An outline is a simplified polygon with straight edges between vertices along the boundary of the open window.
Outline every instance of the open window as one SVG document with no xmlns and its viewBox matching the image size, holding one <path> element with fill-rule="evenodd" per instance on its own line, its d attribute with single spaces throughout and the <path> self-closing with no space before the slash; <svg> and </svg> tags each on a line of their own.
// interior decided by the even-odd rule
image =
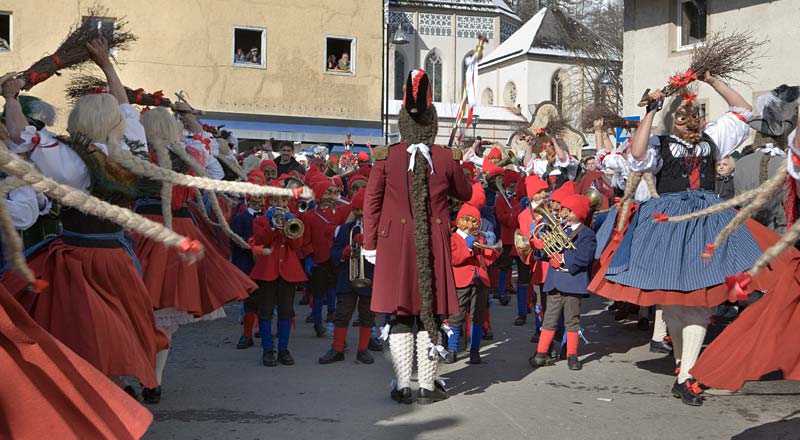
<svg viewBox="0 0 800 440">
<path fill-rule="evenodd" d="M 347 37 L 325 36 L 325 72 L 331 74 L 354 75 L 356 66 L 355 62 L 356 40 L 351 37 Z"/>
<path fill-rule="evenodd" d="M 88 16 L 84 16 L 83 19 L 84 22 L 89 22 L 91 26 L 99 31 L 101 35 L 105 36 L 107 38 L 113 37 L 115 28 L 115 23 L 116 19 L 112 17 L 104 17 Z"/>
<path fill-rule="evenodd" d="M 0 12 L 0 52 L 4 52 L 11 51 L 11 44 L 12 40 L 11 35 L 11 13 L 7 12 Z"/>
<path fill-rule="evenodd" d="M 266 68 L 266 29 L 260 28 L 238 26 L 234 26 L 233 41 L 233 65 L 237 67 Z"/>
<path fill-rule="evenodd" d="M 706 40 L 707 28 L 707 0 L 675 0 L 677 4 L 677 48 L 679 49 L 692 47 Z"/>
</svg>

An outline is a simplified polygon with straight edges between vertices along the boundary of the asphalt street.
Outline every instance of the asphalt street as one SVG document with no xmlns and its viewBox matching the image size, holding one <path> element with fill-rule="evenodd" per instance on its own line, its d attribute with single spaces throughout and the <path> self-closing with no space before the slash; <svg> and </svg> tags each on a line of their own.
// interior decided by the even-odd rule
<svg viewBox="0 0 800 440">
<path fill-rule="evenodd" d="M 441 368 L 451 398 L 431 406 L 399 405 L 389 399 L 389 385 L 393 375 L 388 350 L 375 354 L 375 365 L 356 364 L 355 355 L 358 332 L 350 329 L 345 362 L 320 366 L 316 360 L 330 348 L 331 337 L 317 338 L 309 324 L 301 323 L 309 307 L 297 306 L 298 323 L 289 346 L 297 365 L 268 368 L 260 365 L 261 347 L 239 350 L 234 349 L 241 332 L 236 306 L 228 306 L 229 318 L 182 327 L 175 335 L 163 385 L 162 403 L 150 406 L 156 418 L 145 439 L 239 439 L 244 440 L 293 439 L 679 439 L 800 439 L 800 383 L 771 379 L 749 384 L 741 392 L 730 395 L 707 395 L 703 407 L 687 407 L 668 393 L 675 379 L 673 358 L 648 351 L 649 333 L 638 330 L 635 321 L 616 322 L 599 297 L 584 301 L 582 322 L 589 344 L 581 343 L 580 355 L 585 367 L 582 371 L 568 371 L 565 361 L 534 371 L 527 362 L 536 347 L 530 342 L 532 320 L 524 327 L 513 327 L 515 311 L 513 296 L 509 307 L 493 303 L 492 317 L 495 339 L 484 343 L 482 365 L 469 365 L 463 360 Z"/>
</svg>

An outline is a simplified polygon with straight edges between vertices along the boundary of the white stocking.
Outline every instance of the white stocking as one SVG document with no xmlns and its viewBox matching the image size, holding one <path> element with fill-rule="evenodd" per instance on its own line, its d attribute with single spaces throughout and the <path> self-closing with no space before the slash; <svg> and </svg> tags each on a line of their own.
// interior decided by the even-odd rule
<svg viewBox="0 0 800 440">
<path fill-rule="evenodd" d="M 653 341 L 660 342 L 664 340 L 667 335 L 667 325 L 663 317 L 663 311 L 660 306 L 656 308 L 654 319 L 654 329 L 652 339 Z"/>
<path fill-rule="evenodd" d="M 413 368 L 414 346 L 414 335 L 411 333 L 392 333 L 389 337 L 389 345 L 397 382 L 397 389 L 410 388 L 411 376 Z"/>
<path fill-rule="evenodd" d="M 700 353 L 706 333 L 706 326 L 694 324 L 683 327 L 683 341 L 682 354 L 681 369 L 678 375 L 678 383 L 682 383 L 692 377 L 690 371 L 693 367 Z"/>
<path fill-rule="evenodd" d="M 429 356 L 431 340 L 429 333 L 426 331 L 419 331 L 417 335 L 417 351 L 418 379 L 419 387 L 430 391 L 434 391 L 434 386 L 439 358 L 438 354 L 431 360 Z"/>
</svg>

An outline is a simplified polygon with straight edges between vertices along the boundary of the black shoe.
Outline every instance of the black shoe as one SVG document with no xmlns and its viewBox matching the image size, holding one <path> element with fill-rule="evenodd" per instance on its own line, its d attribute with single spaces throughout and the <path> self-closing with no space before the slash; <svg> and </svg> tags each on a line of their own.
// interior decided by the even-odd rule
<svg viewBox="0 0 800 440">
<path fill-rule="evenodd" d="M 139 401 L 140 399 L 138 394 L 134 388 L 130 385 L 126 385 L 123 389 L 126 393 L 130 395 L 134 400 Z"/>
<path fill-rule="evenodd" d="M 514 322 L 513 325 L 516 326 L 521 326 L 525 325 L 526 321 L 526 317 L 524 316 L 518 316 Z"/>
<path fill-rule="evenodd" d="M 696 384 L 697 383 L 691 380 L 686 380 L 683 384 L 678 384 L 677 380 L 672 388 L 672 393 L 673 397 L 681 399 L 684 404 L 692 406 L 702 406 L 703 402 L 703 398 L 693 389 Z"/>
<path fill-rule="evenodd" d="M 254 342 L 252 337 L 245 336 L 241 336 L 240 339 L 237 344 L 236 348 L 239 349 L 245 349 L 254 346 Z"/>
<path fill-rule="evenodd" d="M 358 361 L 365 364 L 372 364 L 374 363 L 374 359 L 372 355 L 370 354 L 368 350 L 364 350 L 362 351 L 358 351 L 356 357 L 357 361 Z"/>
<path fill-rule="evenodd" d="M 305 321 L 305 323 L 314 323 L 314 321 L 312 313 L 310 313 L 306 316 Z"/>
<path fill-rule="evenodd" d="M 319 358 L 319 364 L 330 364 L 335 362 L 344 361 L 345 357 L 343 352 L 338 352 L 331 348 L 326 354 Z"/>
<path fill-rule="evenodd" d="M 481 359 L 480 352 L 478 351 L 470 351 L 469 354 L 469 364 L 481 364 Z"/>
<path fill-rule="evenodd" d="M 256 331 L 253 336 L 255 338 L 261 338 L 261 333 L 260 331 Z"/>
<path fill-rule="evenodd" d="M 432 404 L 440 401 L 445 400 L 449 397 L 446 391 L 439 382 L 434 382 L 434 390 L 431 391 L 424 388 L 420 388 L 418 392 L 417 403 L 423 405 Z"/>
<path fill-rule="evenodd" d="M 384 349 L 383 345 L 380 340 L 374 337 L 372 337 L 369 342 L 368 349 L 368 350 L 378 352 L 382 352 Z"/>
<path fill-rule="evenodd" d="M 156 404 L 160 403 L 162 390 L 161 386 L 154 388 L 142 388 L 142 398 L 144 403 L 149 404 Z"/>
<path fill-rule="evenodd" d="M 534 368 L 538 368 L 546 366 L 550 366 L 554 365 L 555 361 L 553 358 L 544 353 L 536 353 L 535 355 L 529 358 L 529 364 Z"/>
<path fill-rule="evenodd" d="M 316 334 L 316 336 L 321 338 L 322 337 L 327 333 L 327 328 L 324 326 L 320 324 L 315 324 L 314 326 L 314 330 Z"/>
<path fill-rule="evenodd" d="M 510 299 L 508 296 L 504 296 L 499 298 L 499 303 L 504 306 L 506 306 L 510 303 Z"/>
<path fill-rule="evenodd" d="M 483 335 L 482 336 L 482 340 L 487 340 L 487 341 L 495 339 L 494 338 L 494 336 L 492 330 L 485 330 Z"/>
<path fill-rule="evenodd" d="M 278 362 L 283 365 L 293 365 L 296 363 L 295 362 L 287 348 L 278 353 Z"/>
<path fill-rule="evenodd" d="M 644 331 L 648 331 L 650 330 L 650 326 L 648 318 L 640 318 L 638 321 L 637 326 L 639 330 Z"/>
<path fill-rule="evenodd" d="M 457 354 L 457 352 L 453 350 L 454 351 L 448 351 L 443 361 L 446 364 L 451 364 L 455 363 L 458 359 Z"/>
<path fill-rule="evenodd" d="M 667 342 L 665 340 L 659 341 L 650 340 L 650 352 L 655 353 L 660 353 L 669 354 L 673 352 L 673 347 Z"/>
<path fill-rule="evenodd" d="M 358 327 L 360 326 L 360 322 L 359 320 L 355 320 L 354 322 L 353 320 L 352 327 Z"/>
<path fill-rule="evenodd" d="M 309 300 L 308 296 L 304 295 L 302 295 L 300 299 L 298 304 L 301 305 L 307 305 L 309 304 Z"/>
<path fill-rule="evenodd" d="M 326 316 L 326 323 L 333 323 L 334 321 L 334 313 L 329 311 Z"/>
<path fill-rule="evenodd" d="M 264 350 L 263 354 L 262 355 L 262 365 L 268 367 L 273 367 L 277 366 L 277 362 L 275 356 L 275 351 L 273 350 Z"/>
<path fill-rule="evenodd" d="M 411 388 L 407 387 L 399 389 L 395 386 L 390 393 L 391 399 L 399 403 L 404 404 L 412 404 L 414 400 Z"/>
<path fill-rule="evenodd" d="M 578 356 L 573 354 L 574 355 L 568 355 L 567 357 L 567 361 L 569 370 L 576 371 L 578 371 L 582 369 L 582 364 L 580 360 L 579 361 Z"/>
</svg>

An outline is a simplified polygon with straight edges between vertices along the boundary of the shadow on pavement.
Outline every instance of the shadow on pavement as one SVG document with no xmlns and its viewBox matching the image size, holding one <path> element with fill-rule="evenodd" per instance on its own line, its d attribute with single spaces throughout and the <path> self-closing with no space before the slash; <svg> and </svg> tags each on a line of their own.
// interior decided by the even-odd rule
<svg viewBox="0 0 800 440">
<path fill-rule="evenodd" d="M 762 439 L 767 440 L 792 440 L 797 439 L 800 432 L 800 417 L 787 420 L 784 419 L 768 423 L 748 429 L 732 437 L 731 440 L 758 440 Z"/>
</svg>

